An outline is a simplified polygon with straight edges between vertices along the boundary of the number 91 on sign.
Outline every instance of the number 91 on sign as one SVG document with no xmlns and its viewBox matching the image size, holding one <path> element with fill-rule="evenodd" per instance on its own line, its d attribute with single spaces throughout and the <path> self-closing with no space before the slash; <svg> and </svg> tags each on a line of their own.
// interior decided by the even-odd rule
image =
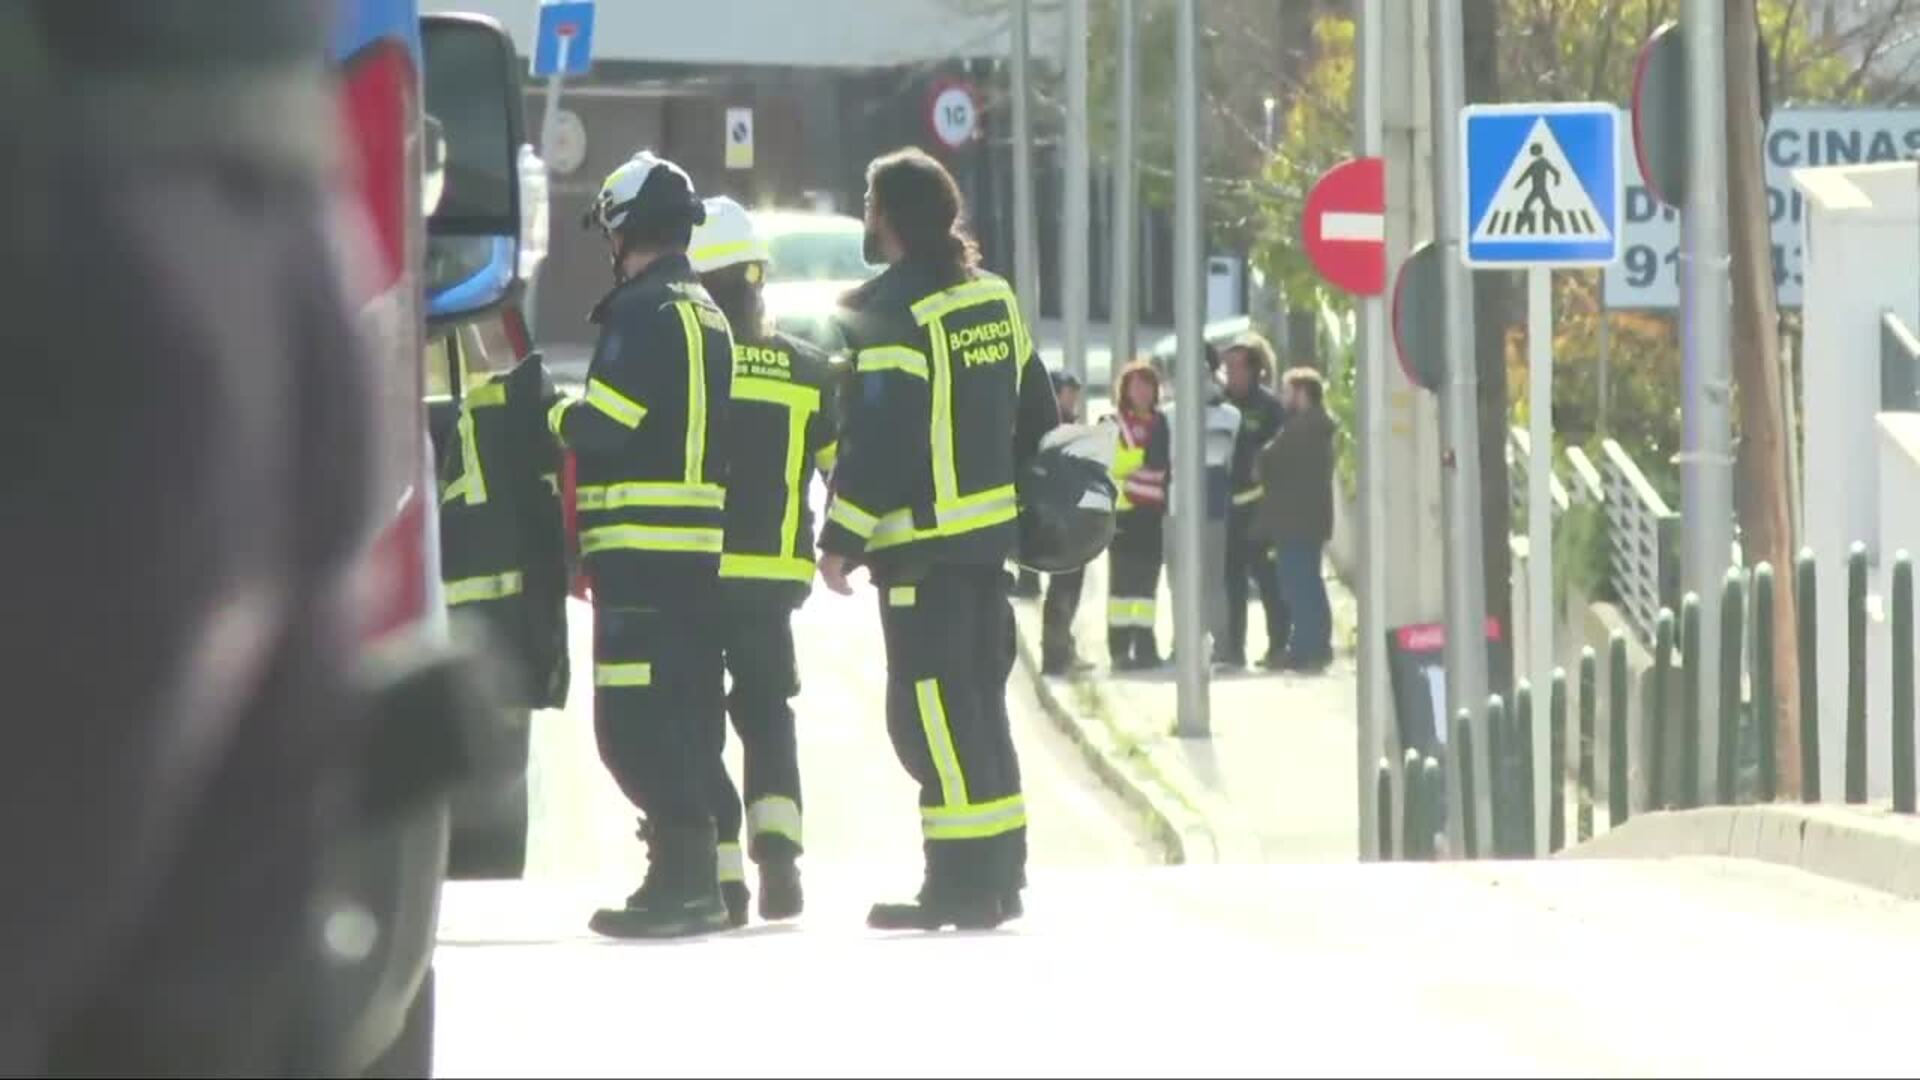
<svg viewBox="0 0 1920 1080">
<path fill-rule="evenodd" d="M 1682 250 L 1674 246 L 1663 250 L 1647 244 L 1630 244 L 1624 250 L 1621 262 L 1615 271 L 1624 285 L 1634 290 L 1650 290 L 1655 294 L 1679 291 Z M 1800 245 L 1773 244 L 1772 248 L 1773 276 L 1776 289 L 1792 287 L 1796 290 L 1802 285 L 1802 249 Z M 1641 306 L 1621 297 L 1608 297 L 1608 307 L 1617 310 L 1632 309 Z M 1652 305 L 1664 311 L 1668 305 Z"/>
</svg>

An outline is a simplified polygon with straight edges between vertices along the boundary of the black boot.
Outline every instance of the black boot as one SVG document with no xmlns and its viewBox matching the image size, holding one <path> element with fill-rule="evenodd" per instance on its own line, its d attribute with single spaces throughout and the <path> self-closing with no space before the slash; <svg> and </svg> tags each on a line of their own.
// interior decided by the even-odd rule
<svg viewBox="0 0 1920 1080">
<path fill-rule="evenodd" d="M 759 877 L 760 889 L 759 914 L 763 920 L 771 922 L 790 920 L 798 917 L 804 909 L 804 898 L 798 864 L 790 859 L 773 859 L 759 863 Z"/>
<path fill-rule="evenodd" d="M 649 846 L 649 869 L 644 882 L 623 907 L 602 909 L 590 919 L 590 930 L 614 938 L 654 939 L 679 938 L 717 932 L 729 928 L 729 913 L 719 885 L 714 828 L 710 825 L 682 827 L 652 825 L 646 830 Z"/>
<path fill-rule="evenodd" d="M 749 923 L 749 912 L 752 898 L 747 883 L 740 881 L 720 882 L 720 889 L 727 913 L 729 926 L 736 929 L 744 927 Z M 764 912 L 765 897 L 762 896 L 762 907 Z"/>
<path fill-rule="evenodd" d="M 1001 892 L 997 888 L 973 884 L 986 874 L 958 874 L 948 867 L 938 871 L 930 868 L 915 901 L 907 903 L 878 903 L 869 911 L 868 926 L 873 929 L 887 931 L 937 931 L 950 927 L 961 930 L 992 930 L 1004 920 Z"/>
<path fill-rule="evenodd" d="M 965 931 L 995 930 L 1007 918 L 1001 897 L 992 893 L 970 891 L 964 894 L 939 897 L 926 897 L 907 903 L 877 903 L 870 910 L 868 921 L 869 928 L 885 931 L 937 931 L 948 928 Z"/>
</svg>

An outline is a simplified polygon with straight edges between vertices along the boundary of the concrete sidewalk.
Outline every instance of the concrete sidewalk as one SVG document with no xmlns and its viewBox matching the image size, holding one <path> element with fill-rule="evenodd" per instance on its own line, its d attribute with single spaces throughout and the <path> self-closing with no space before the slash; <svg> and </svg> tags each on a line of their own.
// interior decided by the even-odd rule
<svg viewBox="0 0 1920 1080">
<path fill-rule="evenodd" d="M 1066 680 L 1038 676 L 1039 602 L 1015 601 L 1023 661 L 1053 719 L 1079 744 L 1102 779 L 1151 821 L 1168 862 L 1336 862 L 1358 858 L 1358 796 L 1355 790 L 1357 689 L 1353 656 L 1355 606 L 1352 594 L 1329 573 L 1328 586 L 1334 612 L 1336 663 L 1318 675 L 1275 674 L 1256 669 L 1214 676 L 1211 699 L 1212 739 L 1183 739 L 1175 736 L 1176 690 L 1174 670 L 1115 674 L 1108 668 L 1106 641 L 1106 561 L 1090 565 L 1075 629 L 1080 655 L 1096 664 L 1095 670 Z M 1267 652 L 1263 619 L 1257 597 L 1250 606 L 1247 653 L 1258 658 Z M 1163 654 L 1173 647 L 1171 594 L 1162 578 L 1158 635 Z"/>
</svg>

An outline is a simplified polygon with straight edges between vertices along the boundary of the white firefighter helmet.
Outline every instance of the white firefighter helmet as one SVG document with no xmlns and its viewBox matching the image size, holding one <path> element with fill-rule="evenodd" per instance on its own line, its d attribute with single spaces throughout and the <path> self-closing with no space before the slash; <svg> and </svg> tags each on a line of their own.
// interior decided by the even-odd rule
<svg viewBox="0 0 1920 1080">
<path fill-rule="evenodd" d="M 763 263 L 770 261 L 770 250 L 766 241 L 756 228 L 749 213 L 731 197 L 719 196 L 705 200 L 706 220 L 694 232 L 688 253 L 695 273 L 706 274 L 740 264 Z"/>
<path fill-rule="evenodd" d="M 691 179 L 678 165 L 643 149 L 612 172 L 603 183 L 598 195 L 587 211 L 584 225 L 597 228 L 610 235 L 643 220 L 675 221 L 681 219 L 697 226 L 704 219 L 705 209 L 695 194 Z"/>
</svg>

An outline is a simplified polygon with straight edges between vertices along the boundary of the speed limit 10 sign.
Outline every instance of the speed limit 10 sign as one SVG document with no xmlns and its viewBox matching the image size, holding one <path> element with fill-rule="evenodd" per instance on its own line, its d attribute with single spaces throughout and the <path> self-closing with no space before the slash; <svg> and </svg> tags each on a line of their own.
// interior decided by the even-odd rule
<svg viewBox="0 0 1920 1080">
<path fill-rule="evenodd" d="M 949 80 L 935 85 L 929 99 L 929 122 L 932 133 L 937 141 L 949 149 L 958 149 L 972 142 L 979 137 L 980 121 L 978 100 L 971 84 L 963 81 Z"/>
</svg>

